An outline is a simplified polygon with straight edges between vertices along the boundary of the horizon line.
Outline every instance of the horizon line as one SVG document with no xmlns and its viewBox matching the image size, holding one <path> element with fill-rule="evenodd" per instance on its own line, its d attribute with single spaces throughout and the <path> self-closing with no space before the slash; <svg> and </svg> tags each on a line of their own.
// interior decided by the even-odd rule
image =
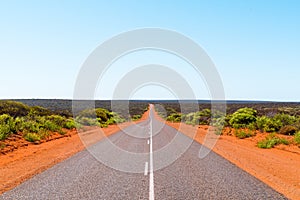
<svg viewBox="0 0 300 200">
<path fill-rule="evenodd" d="M 169 98 L 161 99 L 137 99 L 105 99 L 82 99 L 62 98 L 2 98 L 0 100 L 65 100 L 74 101 L 72 100 L 79 101 L 223 101 L 230 102 L 234 101 L 239 102 L 278 102 L 285 103 L 283 102 L 292 103 L 300 103 L 300 101 L 298 100 L 281 100 L 275 99 L 277 100 L 273 100 L 267 99 L 269 100 L 259 99 L 224 99 L 219 100 L 203 99 L 167 99 Z"/>
</svg>

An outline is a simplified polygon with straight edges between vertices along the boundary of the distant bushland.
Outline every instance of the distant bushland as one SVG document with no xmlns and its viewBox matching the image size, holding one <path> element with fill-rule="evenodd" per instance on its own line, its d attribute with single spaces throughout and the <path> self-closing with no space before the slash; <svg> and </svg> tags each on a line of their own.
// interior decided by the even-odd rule
<svg viewBox="0 0 300 200">
<path fill-rule="evenodd" d="M 180 104 L 173 103 L 161 104 L 160 108 L 157 110 L 160 115 L 168 121 L 177 122 L 183 122 L 192 125 L 211 125 L 217 127 L 220 125 L 224 124 L 224 127 L 231 128 L 235 131 L 233 135 L 241 139 L 255 136 L 257 131 L 258 131 L 270 134 L 266 138 L 258 143 L 258 147 L 263 148 L 271 148 L 279 144 L 283 144 L 287 145 L 291 143 L 295 143 L 300 144 L 300 103 L 278 103 L 274 102 L 252 103 L 246 103 L 238 104 L 240 103 L 227 104 L 227 112 L 225 117 L 222 113 L 216 114 L 219 112 L 213 113 L 209 107 L 210 105 L 199 105 L 199 111 L 187 113 L 180 112 Z M 293 136 L 294 138 L 293 142 L 287 140 L 282 136 L 279 135 Z M 222 130 L 216 129 L 216 134 L 221 134 Z M 279 136 L 275 135 L 276 132 Z M 161 112 L 163 111 L 169 111 L 167 112 Z"/>
<path fill-rule="evenodd" d="M 139 119 L 147 109 L 148 105 L 141 103 L 137 105 L 131 104 L 131 111 L 125 113 L 125 117 L 118 113 L 110 111 L 104 108 L 86 109 L 80 110 L 75 121 L 73 118 L 72 110 L 68 109 L 66 105 L 59 105 L 64 108 L 60 110 L 56 108 L 54 110 L 50 102 L 56 102 L 55 105 L 58 105 L 55 100 L 37 100 L 38 103 L 32 103 L 36 100 L 29 101 L 32 105 L 27 105 L 19 101 L 4 100 L 0 100 L 0 140 L 2 141 L 7 139 L 13 134 L 17 134 L 22 135 L 24 139 L 31 142 L 35 142 L 40 140 L 47 139 L 53 133 L 58 133 L 62 135 L 66 134 L 66 130 L 86 125 L 106 127 L 109 125 L 123 122 L 132 118 L 135 120 Z M 123 104 L 119 104 L 118 110 L 123 111 L 125 109 Z M 71 101 L 57 100 L 60 102 L 64 102 L 70 106 Z M 41 106 L 43 105 L 48 105 L 45 107 Z"/>
</svg>

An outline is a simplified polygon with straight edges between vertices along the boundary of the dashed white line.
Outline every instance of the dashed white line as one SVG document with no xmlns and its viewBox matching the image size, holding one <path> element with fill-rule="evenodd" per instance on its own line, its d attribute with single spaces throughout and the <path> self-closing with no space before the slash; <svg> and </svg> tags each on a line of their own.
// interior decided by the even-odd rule
<svg viewBox="0 0 300 200">
<path fill-rule="evenodd" d="M 145 162 L 145 166 L 144 173 L 145 177 L 148 173 L 148 162 Z"/>
<path fill-rule="evenodd" d="M 147 144 L 149 145 L 149 140 L 147 140 Z"/>
<path fill-rule="evenodd" d="M 149 180 L 149 200 L 154 200 L 154 183 L 153 166 L 153 155 L 152 138 L 152 124 L 151 111 L 151 109 L 149 113 L 150 121 L 150 143 L 149 141 L 150 145 L 150 153 L 149 151 L 150 157 L 150 164 L 149 169 L 150 167 L 149 172 L 150 173 Z"/>
</svg>

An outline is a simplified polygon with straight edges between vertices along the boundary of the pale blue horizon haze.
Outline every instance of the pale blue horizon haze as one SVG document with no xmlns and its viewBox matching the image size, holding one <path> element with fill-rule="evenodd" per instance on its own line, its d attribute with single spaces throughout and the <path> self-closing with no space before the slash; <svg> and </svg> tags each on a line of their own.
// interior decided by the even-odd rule
<svg viewBox="0 0 300 200">
<path fill-rule="evenodd" d="M 72 99 L 75 81 L 83 62 L 94 49 L 106 40 L 120 33 L 138 28 L 157 27 L 176 31 L 192 39 L 202 47 L 213 61 L 222 79 L 227 100 L 261 100 L 284 101 L 300 101 L 300 89 L 299 85 L 300 65 L 300 1 L 292 0 L 283 1 L 275 0 L 262 1 L 258 0 L 248 1 L 237 0 L 223 1 L 141 1 L 135 0 L 121 1 L 90 1 L 69 0 L 39 1 L 35 0 L 17 1 L 0 0 L 0 63 L 1 75 L 0 99 L 29 99 L 33 98 Z M 111 69 L 104 80 L 107 85 L 107 91 L 96 91 L 96 99 L 109 99 L 115 82 L 122 74 L 122 70 L 118 69 L 125 63 L 134 64 L 146 64 L 152 60 L 140 57 L 138 61 L 127 61 Z M 199 99 L 209 99 L 209 92 L 205 91 L 204 83 L 193 81 L 193 72 L 188 70 L 184 71 L 184 64 L 171 57 L 166 61 L 176 69 L 183 70 L 187 79 L 190 79 Z M 162 98 L 172 98 L 170 93 L 156 87 L 146 87 L 132 96 L 137 99 Z M 152 58 L 155 62 L 169 57 L 147 52 L 147 58 Z"/>
</svg>

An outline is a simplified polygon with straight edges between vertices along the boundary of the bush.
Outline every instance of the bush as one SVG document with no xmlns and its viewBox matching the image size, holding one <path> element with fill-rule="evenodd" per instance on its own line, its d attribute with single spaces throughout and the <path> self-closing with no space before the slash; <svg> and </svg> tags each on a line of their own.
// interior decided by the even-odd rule
<svg viewBox="0 0 300 200">
<path fill-rule="evenodd" d="M 100 127 L 100 123 L 95 119 L 90 118 L 86 117 L 78 117 L 77 119 L 76 117 L 76 122 L 80 124 L 80 125 L 89 126 L 95 126 L 99 125 Z"/>
<path fill-rule="evenodd" d="M 0 140 L 5 140 L 11 133 L 8 125 L 0 125 Z"/>
<path fill-rule="evenodd" d="M 297 119 L 295 116 L 293 116 L 286 114 L 276 114 L 274 117 L 274 119 L 280 121 L 282 124 L 282 126 L 292 125 L 292 124 L 296 123 Z"/>
<path fill-rule="evenodd" d="M 5 114 L 7 114 L 13 117 L 21 116 L 25 116 L 29 113 L 30 109 L 30 107 L 24 104 L 19 102 L 11 101 L 2 100 L 1 102 L 0 100 L 0 115 Z"/>
<path fill-rule="evenodd" d="M 49 137 L 50 135 L 49 131 L 45 129 L 41 128 L 37 134 L 40 136 L 40 139 L 44 139 Z"/>
<path fill-rule="evenodd" d="M 246 126 L 248 129 L 253 131 L 257 130 L 257 127 L 256 122 L 253 122 L 251 123 Z"/>
<path fill-rule="evenodd" d="M 115 125 L 116 122 L 117 123 L 122 123 L 126 121 L 126 120 L 116 113 L 112 112 L 110 113 L 109 114 L 110 117 L 109 120 L 112 119 L 113 119 Z"/>
<path fill-rule="evenodd" d="M 31 107 L 28 115 L 37 116 L 46 116 L 51 115 L 52 112 L 49 110 L 45 108 L 38 106 L 35 106 Z"/>
<path fill-rule="evenodd" d="M 183 121 L 187 124 L 194 125 L 196 125 L 198 122 L 195 116 L 197 114 L 193 112 L 185 115 L 183 115 L 181 116 L 182 120 Z"/>
<path fill-rule="evenodd" d="M 49 120 L 55 124 L 61 127 L 64 127 L 66 122 L 67 122 L 67 119 L 64 117 L 57 115 L 50 115 L 52 116 L 47 116 L 47 118 L 45 119 Z"/>
<path fill-rule="evenodd" d="M 130 118 L 134 121 L 139 120 L 142 116 L 137 114 L 138 115 L 134 115 Z"/>
<path fill-rule="evenodd" d="M 107 125 L 118 123 L 121 123 L 125 121 L 125 119 L 120 116 L 116 113 L 112 112 L 110 112 L 107 110 L 102 108 L 98 108 L 96 109 L 89 109 L 82 111 L 76 119 L 77 122 L 82 125 L 94 126 L 95 125 L 103 127 L 107 127 Z"/>
<path fill-rule="evenodd" d="M 260 148 L 265 148 L 267 149 L 272 148 L 277 145 L 281 144 L 288 145 L 289 143 L 290 142 L 285 139 L 277 137 L 275 134 L 271 134 L 269 135 L 265 138 L 265 139 L 258 142 L 257 145 Z"/>
<path fill-rule="evenodd" d="M 79 115 L 80 118 L 84 117 L 89 118 L 99 118 L 101 122 L 102 123 L 106 122 L 109 118 L 113 117 L 112 112 L 111 114 L 108 110 L 101 108 L 97 108 L 95 109 L 87 109 L 82 111 Z"/>
<path fill-rule="evenodd" d="M 254 136 L 254 133 L 249 131 L 241 130 L 237 130 L 236 128 L 235 132 L 235 136 L 239 138 L 240 139 L 242 139 Z"/>
<path fill-rule="evenodd" d="M 296 133 L 297 129 L 297 128 L 291 125 L 286 125 L 282 127 L 281 128 L 279 131 L 280 134 L 287 135 L 294 135 Z"/>
<path fill-rule="evenodd" d="M 294 136 L 294 140 L 296 143 L 296 144 L 300 145 L 300 132 L 298 131 Z"/>
<path fill-rule="evenodd" d="M 72 119 L 68 119 L 65 124 L 63 128 L 69 129 L 73 129 L 77 127 L 77 126 L 76 122 Z"/>
<path fill-rule="evenodd" d="M 279 131 L 282 126 L 282 125 L 281 121 L 277 119 L 264 116 L 260 117 L 258 117 L 256 122 L 258 129 L 262 130 L 260 131 L 271 132 L 275 132 Z"/>
<path fill-rule="evenodd" d="M 203 109 L 203 110 L 196 113 L 195 116 L 196 117 L 195 121 L 198 121 L 200 125 L 207 125 L 209 124 L 211 120 L 211 116 L 212 114 L 210 109 Z"/>
<path fill-rule="evenodd" d="M 42 126 L 43 125 L 34 120 L 30 120 L 24 119 L 22 120 L 21 120 L 17 127 L 18 131 L 24 132 L 37 133 L 38 133 L 40 129 Z"/>
<path fill-rule="evenodd" d="M 181 120 L 181 118 L 182 114 L 178 113 L 174 113 L 170 115 L 169 115 L 166 120 L 168 121 L 175 122 L 180 122 Z"/>
<path fill-rule="evenodd" d="M 6 114 L 2 114 L 4 115 L 0 115 L 0 140 L 4 140 L 11 134 L 16 132 L 16 127 L 14 119 L 10 116 Z"/>
<path fill-rule="evenodd" d="M 196 112 L 189 113 L 185 115 L 181 115 L 181 120 L 187 124 L 194 125 L 199 125 L 197 124 L 204 125 L 208 125 L 210 123 L 211 119 L 211 113 L 210 109 L 203 109 L 203 110 Z"/>
<path fill-rule="evenodd" d="M 55 123 L 54 121 L 46 120 L 43 125 L 43 129 L 44 128 L 47 130 L 49 130 L 53 132 L 58 132 L 62 130 L 62 127 Z"/>
<path fill-rule="evenodd" d="M 248 125 L 256 121 L 257 111 L 251 108 L 249 108 L 245 107 L 247 108 L 242 108 L 238 110 L 234 113 L 232 114 L 230 119 L 229 122 L 230 125 L 235 128 L 244 128 Z"/>
<path fill-rule="evenodd" d="M 26 133 L 24 137 L 25 139 L 26 140 L 30 142 L 40 141 L 41 139 L 41 138 L 38 134 L 34 133 L 27 133 L 27 135 Z"/>
</svg>

